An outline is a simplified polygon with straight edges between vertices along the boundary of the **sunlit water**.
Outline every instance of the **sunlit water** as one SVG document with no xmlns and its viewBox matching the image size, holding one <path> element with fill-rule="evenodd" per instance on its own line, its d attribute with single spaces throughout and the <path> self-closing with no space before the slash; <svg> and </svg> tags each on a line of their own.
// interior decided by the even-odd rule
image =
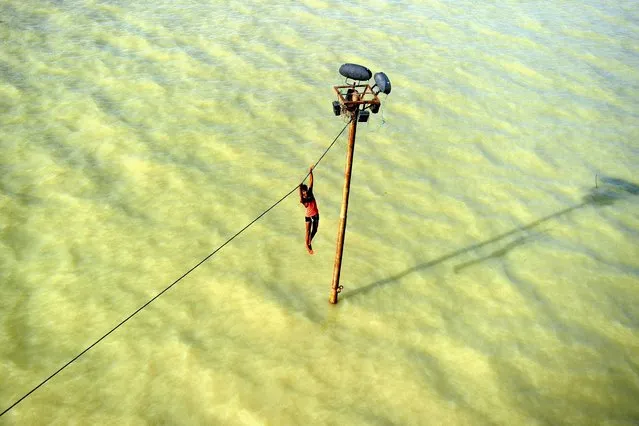
<svg viewBox="0 0 639 426">
<path fill-rule="evenodd" d="M 297 185 L 344 126 L 345 120 L 332 114 L 333 86 L 345 82 L 336 70 L 349 61 L 389 75 L 394 91 L 381 97 L 383 110 L 358 127 L 339 305 L 328 304 L 342 191 L 346 137 L 344 133 L 315 170 L 315 190 L 322 220 L 311 257 L 304 248 L 304 210 L 294 193 L 155 301 L 0 418 L 0 424 L 216 424 L 633 425 L 639 422 L 639 9 L 634 1 L 452 1 L 343 3 L 332 0 L 270 3 L 172 1 L 130 2 L 3 0 L 0 6 L 0 410 L 4 410 L 168 286 Z"/>
</svg>

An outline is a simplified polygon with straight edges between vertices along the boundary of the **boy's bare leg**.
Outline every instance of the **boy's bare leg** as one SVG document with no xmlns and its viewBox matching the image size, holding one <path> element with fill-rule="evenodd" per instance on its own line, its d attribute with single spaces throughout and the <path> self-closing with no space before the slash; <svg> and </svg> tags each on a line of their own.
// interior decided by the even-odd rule
<svg viewBox="0 0 639 426">
<path fill-rule="evenodd" d="M 319 220 L 315 221 L 315 219 L 312 223 L 310 236 L 310 240 L 312 243 L 312 240 L 317 232 L 318 228 Z"/>
<path fill-rule="evenodd" d="M 312 249 L 310 236 L 311 228 L 311 224 L 310 222 L 306 222 L 306 230 L 305 243 L 307 250 L 310 253 L 308 254 L 313 254 L 313 250 Z"/>
</svg>

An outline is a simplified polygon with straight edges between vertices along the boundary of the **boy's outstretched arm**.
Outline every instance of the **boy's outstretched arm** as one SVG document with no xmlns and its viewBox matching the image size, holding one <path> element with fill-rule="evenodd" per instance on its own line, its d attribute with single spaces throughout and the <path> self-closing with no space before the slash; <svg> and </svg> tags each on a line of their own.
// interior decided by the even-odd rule
<svg viewBox="0 0 639 426">
<path fill-rule="evenodd" d="M 311 165 L 309 169 L 310 174 L 309 177 L 309 190 L 312 190 L 313 188 L 313 165 Z"/>
</svg>

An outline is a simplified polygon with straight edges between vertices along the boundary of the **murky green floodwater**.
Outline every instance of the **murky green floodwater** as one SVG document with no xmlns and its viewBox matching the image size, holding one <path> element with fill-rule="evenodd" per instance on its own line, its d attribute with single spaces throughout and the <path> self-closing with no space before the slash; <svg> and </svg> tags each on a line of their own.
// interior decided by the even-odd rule
<svg viewBox="0 0 639 426">
<path fill-rule="evenodd" d="M 452 1 L 343 3 L 334 1 L 268 2 L 0 1 L 0 411 L 7 408 L 199 262 L 297 185 L 346 123 L 330 111 L 341 63 L 354 62 L 387 74 L 394 85 L 380 112 L 358 128 L 339 305 L 328 304 L 342 187 L 346 135 L 342 136 L 316 169 L 314 181 L 322 222 L 310 257 L 303 246 L 304 211 L 293 194 L 167 292 L 3 416 L 0 424 L 162 424 L 633 425 L 639 422 L 639 159 L 639 15 L 634 1 L 488 2 Z"/>
</svg>

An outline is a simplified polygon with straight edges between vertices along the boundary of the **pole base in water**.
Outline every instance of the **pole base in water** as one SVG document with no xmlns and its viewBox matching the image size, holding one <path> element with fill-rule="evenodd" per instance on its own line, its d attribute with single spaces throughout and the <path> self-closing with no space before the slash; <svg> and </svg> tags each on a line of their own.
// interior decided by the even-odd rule
<svg viewBox="0 0 639 426">
<path fill-rule="evenodd" d="M 329 298 L 329 302 L 332 304 L 337 304 L 338 302 L 338 297 L 337 295 L 343 290 L 343 286 L 340 285 L 336 288 L 332 288 L 331 294 Z"/>
</svg>

